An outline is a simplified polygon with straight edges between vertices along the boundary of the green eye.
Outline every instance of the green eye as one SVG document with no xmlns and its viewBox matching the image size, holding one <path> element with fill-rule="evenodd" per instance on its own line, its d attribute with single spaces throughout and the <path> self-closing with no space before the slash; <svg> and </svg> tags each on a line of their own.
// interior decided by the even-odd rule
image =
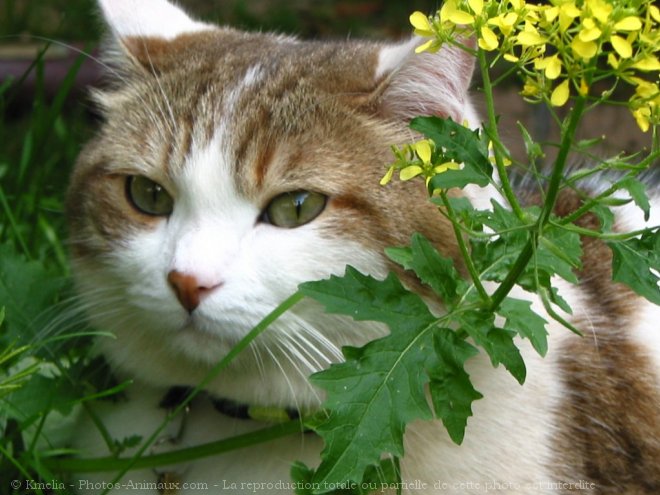
<svg viewBox="0 0 660 495">
<path fill-rule="evenodd" d="M 307 191 L 293 191 L 276 196 L 269 204 L 266 208 L 263 215 L 263 221 L 282 228 L 295 228 L 305 224 L 311 221 L 319 215 L 325 208 L 327 197 L 319 193 Z"/>
<path fill-rule="evenodd" d="M 166 216 L 172 213 L 174 203 L 172 198 L 165 188 L 153 181 L 143 176 L 128 176 L 126 184 L 126 193 L 132 205 L 139 211 L 148 215 L 161 216 Z"/>
</svg>

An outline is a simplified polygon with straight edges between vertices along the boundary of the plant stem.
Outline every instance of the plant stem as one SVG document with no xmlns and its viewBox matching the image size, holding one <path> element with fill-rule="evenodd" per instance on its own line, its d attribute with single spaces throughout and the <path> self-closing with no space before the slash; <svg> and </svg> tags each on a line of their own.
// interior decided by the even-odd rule
<svg viewBox="0 0 660 495">
<path fill-rule="evenodd" d="M 584 97 L 578 97 L 572 110 L 568 122 L 562 127 L 562 139 L 560 148 L 555 163 L 551 177 L 542 211 L 537 223 L 539 227 L 539 232 L 545 226 L 554 208 L 556 201 L 564 175 L 564 171 L 573 140 L 575 137 L 578 125 L 582 115 L 586 101 Z"/>
<path fill-rule="evenodd" d="M 279 424 L 248 433 L 217 441 L 164 453 L 145 456 L 136 459 L 132 457 L 127 458 L 105 457 L 83 459 L 69 458 L 62 458 L 42 459 L 43 465 L 56 472 L 74 472 L 81 473 L 92 472 L 115 471 L 120 470 L 124 473 L 130 470 L 156 467 L 186 462 L 247 447 L 293 434 L 301 432 L 302 428 L 300 420 L 293 420 Z"/>
<path fill-rule="evenodd" d="M 518 218 L 524 219 L 525 215 L 517 199 L 509 180 L 504 163 L 502 159 L 502 151 L 500 147 L 501 142 L 497 125 L 497 117 L 495 112 L 495 108 L 492 83 L 490 79 L 489 67 L 484 50 L 478 50 L 478 58 L 482 75 L 483 87 L 486 103 L 488 119 L 485 129 L 493 144 L 493 152 L 502 190 L 510 206 Z"/>
<path fill-rule="evenodd" d="M 495 311 L 511 290 L 527 266 L 538 244 L 539 240 L 554 208 L 563 178 L 569 152 L 581 117 L 584 109 L 585 101 L 584 97 L 578 97 L 567 121 L 562 127 L 562 136 L 561 145 L 553 169 L 542 210 L 528 241 L 505 279 L 496 290 L 492 296 L 491 310 Z"/>
<path fill-rule="evenodd" d="M 490 297 L 481 283 L 480 276 L 473 262 L 458 223 L 456 220 L 456 215 L 453 209 L 445 191 L 441 191 L 441 197 L 447 210 L 447 215 L 452 224 L 455 236 L 463 259 L 476 289 L 484 303 L 491 305 Z"/>
</svg>

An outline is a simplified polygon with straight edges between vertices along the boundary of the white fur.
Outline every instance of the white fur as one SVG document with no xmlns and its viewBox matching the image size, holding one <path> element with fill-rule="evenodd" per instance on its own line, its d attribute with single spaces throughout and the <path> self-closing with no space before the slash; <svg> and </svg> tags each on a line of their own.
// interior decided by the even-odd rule
<svg viewBox="0 0 660 495">
<path fill-rule="evenodd" d="M 193 20 L 182 10 L 166 0 L 97 0 L 107 21 L 113 31 L 119 38 L 135 36 L 140 37 L 157 37 L 171 40 L 182 34 L 214 29 L 212 25 L 207 24 Z"/>
</svg>

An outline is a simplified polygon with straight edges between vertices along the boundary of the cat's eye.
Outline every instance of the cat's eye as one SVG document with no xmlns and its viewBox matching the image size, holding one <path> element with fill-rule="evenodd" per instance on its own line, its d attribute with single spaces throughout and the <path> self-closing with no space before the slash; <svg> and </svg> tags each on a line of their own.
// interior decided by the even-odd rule
<svg viewBox="0 0 660 495">
<path fill-rule="evenodd" d="M 173 199 L 163 186 L 143 176 L 128 176 L 126 184 L 126 194 L 132 205 L 139 211 L 148 215 L 161 216 L 166 216 L 172 213 L 174 204 Z"/>
<path fill-rule="evenodd" d="M 281 194 L 273 198 L 264 211 L 262 220 L 278 227 L 287 228 L 295 228 L 314 220 L 324 209 L 328 198 L 324 195 L 316 192 L 306 191 L 294 191 Z"/>
</svg>

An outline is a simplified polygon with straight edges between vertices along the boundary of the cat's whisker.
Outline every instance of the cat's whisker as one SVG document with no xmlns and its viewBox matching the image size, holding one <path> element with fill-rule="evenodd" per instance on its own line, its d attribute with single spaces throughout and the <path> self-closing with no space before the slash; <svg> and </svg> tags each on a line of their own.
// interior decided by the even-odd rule
<svg viewBox="0 0 660 495">
<path fill-rule="evenodd" d="M 270 347 L 265 347 L 266 351 L 271 358 L 272 362 L 274 363 L 281 373 L 288 387 L 292 397 L 294 398 L 296 410 L 300 411 L 296 392 L 296 388 L 289 377 L 287 372 L 273 351 Z M 280 348 L 279 343 L 277 343 L 276 346 L 280 351 L 283 356 L 287 357 L 286 351 Z"/>
<path fill-rule="evenodd" d="M 254 361 L 258 371 L 260 379 L 263 381 L 265 381 L 267 375 L 264 368 L 263 361 L 263 357 L 261 354 L 260 347 L 254 341 L 250 343 L 249 348 L 254 358 Z"/>
<path fill-rule="evenodd" d="M 283 342 L 279 341 L 275 344 L 280 352 L 289 362 L 295 371 L 302 379 L 301 383 L 312 393 L 317 403 L 321 403 L 321 399 L 318 393 L 307 379 L 309 374 L 304 372 L 300 367 L 298 362 L 294 359 L 290 352 L 291 349 L 284 347 Z M 298 398 L 297 387 L 294 386 L 285 370 L 280 365 L 280 369 L 283 373 L 283 375 L 290 389 L 292 397 L 294 401 L 294 407 L 299 413 L 302 412 Z"/>
</svg>

